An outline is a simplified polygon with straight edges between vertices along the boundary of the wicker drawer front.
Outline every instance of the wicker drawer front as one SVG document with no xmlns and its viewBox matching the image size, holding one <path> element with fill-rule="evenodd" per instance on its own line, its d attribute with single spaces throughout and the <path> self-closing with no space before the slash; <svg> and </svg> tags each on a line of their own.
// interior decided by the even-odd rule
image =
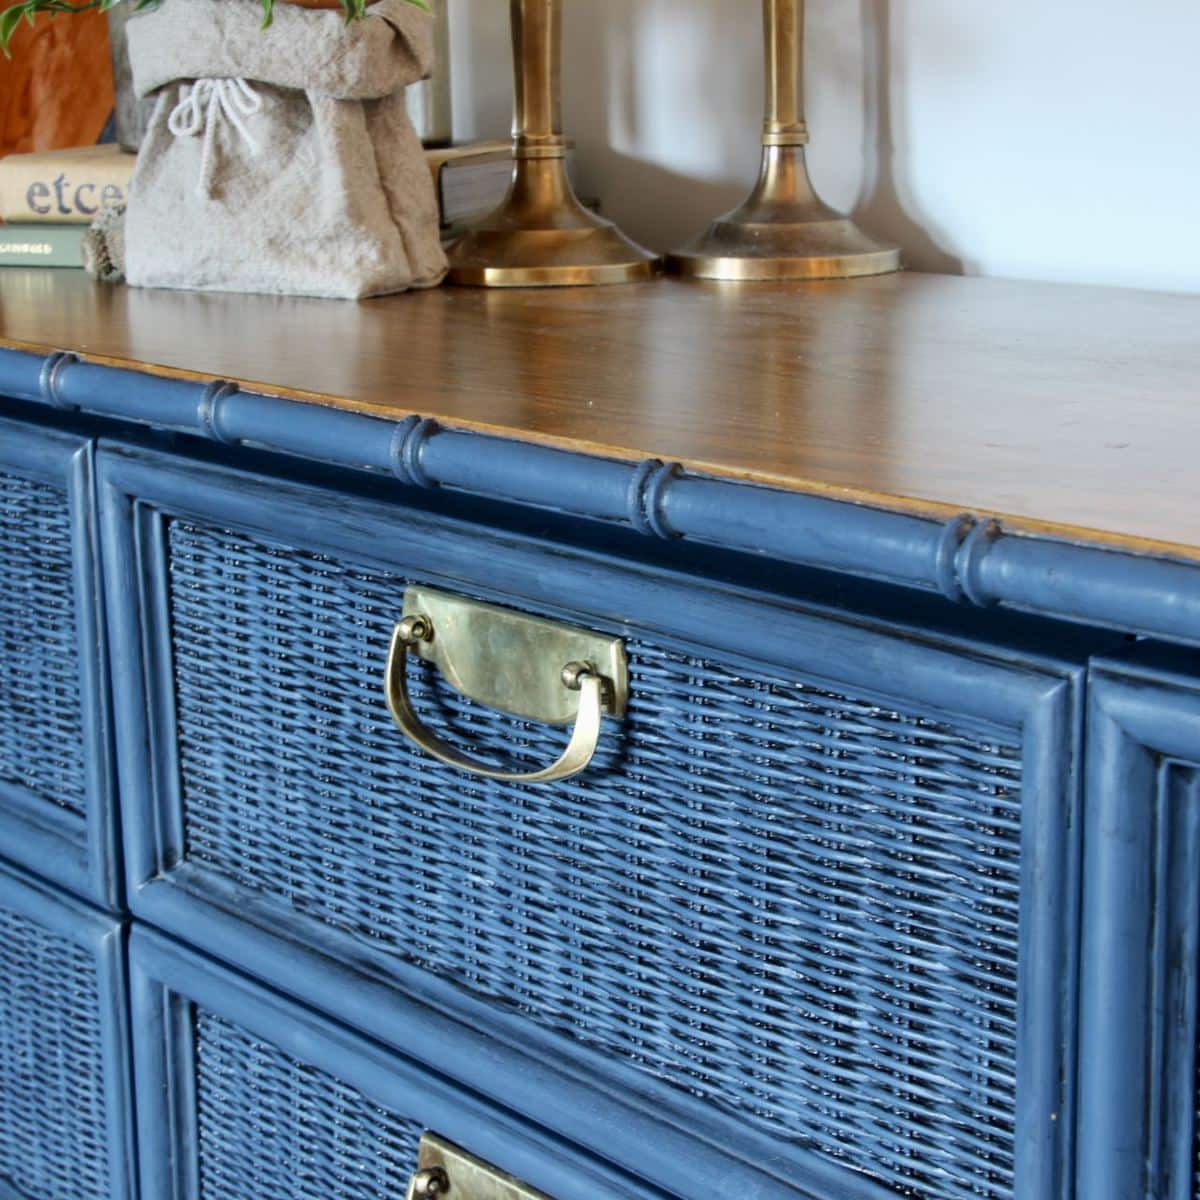
<svg viewBox="0 0 1200 1200">
<path fill-rule="evenodd" d="M 45 804 L 54 804 L 82 817 L 86 806 L 82 718 L 76 688 L 77 631 L 69 497 L 64 487 L 0 472 L 0 550 L 4 583 L 0 598 L 0 772 L 5 784 L 26 790 Z"/>
<path fill-rule="evenodd" d="M 175 522 L 170 529 L 172 606 L 186 861 L 373 944 L 763 1124 L 921 1196 L 1012 1195 L 1021 753 L 1007 735 L 964 735 L 942 723 L 792 681 L 744 678 L 719 664 L 630 643 L 632 713 L 609 758 L 552 800 L 514 785 L 479 785 L 404 746 L 380 703 L 379 656 L 406 581 L 220 531 Z M 511 757 L 523 741 L 536 761 L 548 761 L 553 734 L 495 717 L 453 694 L 423 697 L 447 737 Z M 842 1124 L 848 1096 L 855 1095 L 856 1123 Z M 961 1145 L 963 1128 L 977 1129 L 978 1145 Z"/>
<path fill-rule="evenodd" d="M 417 1165 L 418 1142 L 428 1128 L 563 1200 L 644 1199 L 646 1195 L 613 1171 L 543 1143 L 533 1131 L 454 1089 L 401 1056 L 381 1052 L 376 1044 L 154 934 L 138 929 L 131 949 L 135 1027 L 146 1032 L 136 1046 L 139 1143 L 143 1194 L 165 1200 L 400 1200 Z"/>
<path fill-rule="evenodd" d="M 72 901 L 65 900 L 32 879 L 0 868 L 0 1194 L 26 1200 L 125 1200 L 132 1196 L 132 1112 L 128 1103 L 127 1024 L 119 926 Z"/>
<path fill-rule="evenodd" d="M 303 942 L 521 1045 L 714 1135 L 728 1152 L 761 1157 L 794 1185 L 840 1187 L 845 1196 L 1032 1198 L 1058 1194 L 1053 1146 L 1065 1071 L 1065 881 L 1070 689 L 1052 678 L 911 646 L 745 605 L 747 629 L 781 624 L 784 645 L 848 636 L 864 679 L 837 684 L 796 667 L 758 666 L 640 629 L 626 629 L 632 702 L 625 722 L 608 726 L 596 762 L 576 781 L 541 789 L 466 777 L 405 744 L 381 699 L 381 660 L 406 584 L 431 573 L 371 566 L 362 556 L 187 516 L 155 515 L 144 524 L 163 572 L 157 636 L 169 642 L 174 791 L 147 802 L 160 808 L 152 867 L 144 845 L 132 852 L 143 911 L 319 1004 L 346 1007 L 349 992 L 328 990 L 227 927 L 204 934 L 182 896 Z M 481 709 L 414 666 L 412 688 L 423 717 L 441 736 L 501 762 L 549 762 L 566 735 Z M 908 654 L 935 667 L 981 710 L 1002 695 L 1023 711 L 950 716 L 929 703 L 914 669 L 913 696 L 885 700 L 868 688 L 872 662 L 903 664 Z M 353 1007 L 353 1020 L 390 1039 L 389 1019 L 376 994 Z M 666 607 L 704 608 L 703 592 L 682 587 Z M 1030 839 L 1041 842 L 1040 882 L 1031 882 Z M 470 1080 L 507 1100 L 503 1078 Z M 1038 963 L 1023 960 L 1031 937 L 1043 947 Z M 549 1099 L 537 1120 L 558 1120 Z"/>
<path fill-rule="evenodd" d="M 113 906 L 116 890 L 101 641 L 97 611 L 98 579 L 94 569 L 92 544 L 91 451 L 87 443 L 70 436 L 0 421 L 0 841 L 3 853 L 101 903 Z"/>
</svg>

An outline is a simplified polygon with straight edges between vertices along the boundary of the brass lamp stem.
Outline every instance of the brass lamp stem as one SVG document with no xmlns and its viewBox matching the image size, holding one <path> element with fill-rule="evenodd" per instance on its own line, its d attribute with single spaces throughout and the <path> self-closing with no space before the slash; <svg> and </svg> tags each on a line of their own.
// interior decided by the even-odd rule
<svg viewBox="0 0 1200 1200">
<path fill-rule="evenodd" d="M 809 136 L 804 114 L 804 0 L 763 0 L 765 91 L 760 177 L 749 198 L 737 209 L 714 222 L 705 234 L 683 249 L 668 256 L 668 267 L 681 274 L 716 279 L 754 280 L 846 277 L 886 273 L 899 269 L 899 250 L 869 236 L 818 200 L 809 179 L 804 152 Z"/>
<path fill-rule="evenodd" d="M 511 0 L 511 21 L 514 73 L 514 154 L 516 158 L 565 157 L 565 140 L 562 135 L 561 79 L 561 1 L 549 0 Z"/>
<path fill-rule="evenodd" d="M 804 0 L 764 0 L 765 84 L 766 89 L 763 145 L 807 145 L 809 138 L 804 113 L 803 79 L 804 17 Z"/>
<path fill-rule="evenodd" d="M 562 130 L 562 0 L 511 0 L 514 76 L 513 177 L 505 202 L 448 248 L 451 283 L 497 287 L 587 285 L 649 279 L 656 267 L 656 257 L 630 241 L 611 224 L 585 209 L 574 194 L 565 167 L 567 143 Z"/>
</svg>

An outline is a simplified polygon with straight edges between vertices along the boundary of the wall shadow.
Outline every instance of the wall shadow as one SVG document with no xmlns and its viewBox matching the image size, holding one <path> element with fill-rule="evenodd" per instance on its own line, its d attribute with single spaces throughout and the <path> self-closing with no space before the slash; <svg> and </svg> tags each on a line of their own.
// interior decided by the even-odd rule
<svg viewBox="0 0 1200 1200">
<path fill-rule="evenodd" d="M 660 253 L 679 248 L 703 232 L 714 219 L 738 206 L 749 192 L 752 178 L 741 184 L 706 181 L 670 170 L 658 163 L 621 153 L 609 147 L 602 155 L 590 149 L 586 170 L 573 171 L 580 194 L 588 199 L 600 196 L 600 212 L 641 244 Z M 589 179 L 598 181 L 599 188 L 591 188 Z"/>
<path fill-rule="evenodd" d="M 725 4 L 704 4 L 691 0 L 659 0 L 651 9 L 639 0 L 609 0 L 572 6 L 565 20 L 564 103 L 568 133 L 578 145 L 575 175 L 583 192 L 601 198 L 603 212 L 643 244 L 660 251 L 677 247 L 705 229 L 711 220 L 742 202 L 757 172 L 761 98 L 759 87 L 747 83 L 761 73 L 761 36 L 756 22 L 748 24 Z M 669 133 L 717 171 L 705 178 L 637 154 L 635 148 L 663 146 L 664 118 L 678 123 Z M 647 94 L 668 86 L 670 96 Z M 663 35 L 673 28 L 680 30 L 676 39 Z"/>
<path fill-rule="evenodd" d="M 566 131 L 576 144 L 571 173 L 582 196 L 600 201 L 602 211 L 638 241 L 659 252 L 681 246 L 746 197 L 758 171 L 761 119 L 762 41 L 758 4 L 745 0 L 573 0 L 564 9 L 564 108 Z M 886 0 L 864 0 L 843 9 L 843 0 L 825 0 L 809 8 L 810 119 L 814 118 L 818 190 L 837 207 L 851 207 L 863 227 L 900 245 L 909 268 L 961 275 L 965 265 L 914 199 L 911 181 L 907 64 L 904 43 L 894 38 L 903 10 Z M 460 70 L 455 83 L 458 136 L 498 136 L 507 129 L 511 107 L 511 75 L 506 4 L 452 9 Z"/>
<path fill-rule="evenodd" d="M 864 147 L 867 157 L 864 185 L 854 215 L 863 227 L 902 246 L 904 266 L 915 270 L 948 274 L 964 274 L 964 261 L 943 247 L 929 222 L 916 211 L 907 183 L 905 164 L 897 148 L 897 133 L 903 146 L 909 144 L 908 131 L 903 125 L 905 108 L 895 100 L 891 0 L 860 0 L 863 46 Z"/>
</svg>

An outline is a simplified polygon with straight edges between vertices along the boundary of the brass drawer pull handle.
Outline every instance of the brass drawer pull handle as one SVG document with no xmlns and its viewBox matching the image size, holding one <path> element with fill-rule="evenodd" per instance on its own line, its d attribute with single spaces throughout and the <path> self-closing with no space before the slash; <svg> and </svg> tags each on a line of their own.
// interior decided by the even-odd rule
<svg viewBox="0 0 1200 1200">
<path fill-rule="evenodd" d="M 404 615 L 392 634 L 384 686 L 390 711 L 401 732 L 424 751 L 444 763 L 479 776 L 508 782 L 543 783 L 570 778 L 587 768 L 598 746 L 604 712 L 619 716 L 624 712 L 626 681 L 624 650 L 618 640 L 422 588 L 410 588 L 405 596 Z M 467 696 L 515 715 L 555 724 L 575 723 L 568 745 L 556 761 L 539 771 L 523 772 L 494 768 L 457 749 L 426 726 L 413 708 L 407 686 L 408 658 L 411 652 L 437 665 L 446 679 Z"/>
<path fill-rule="evenodd" d="M 571 738 L 562 755 L 549 767 L 530 773 L 514 772 L 490 767 L 462 753 L 425 726 L 412 708 L 407 687 L 407 656 L 409 647 L 427 639 L 421 636 L 421 617 L 409 617 L 397 625 L 392 638 L 387 669 L 387 694 L 390 711 L 402 732 L 425 752 L 450 765 L 474 774 L 498 780 L 529 783 L 549 782 L 568 778 L 584 770 L 590 762 L 598 745 L 603 707 L 603 679 L 584 664 L 572 663 L 563 668 L 564 686 L 569 675 L 581 693 L 578 714 Z"/>
</svg>

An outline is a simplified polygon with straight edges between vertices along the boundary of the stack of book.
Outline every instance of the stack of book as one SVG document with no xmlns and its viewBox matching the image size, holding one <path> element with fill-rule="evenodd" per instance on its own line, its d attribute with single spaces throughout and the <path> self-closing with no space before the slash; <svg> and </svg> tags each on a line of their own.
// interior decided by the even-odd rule
<svg viewBox="0 0 1200 1200">
<path fill-rule="evenodd" d="M 47 152 L 11 155 L 0 161 L 0 266 L 82 267 L 81 245 L 85 231 L 101 207 L 124 202 L 137 156 L 111 144 Z M 501 202 L 511 177 L 511 142 L 489 141 L 426 151 L 438 199 L 443 237 L 449 239 Z"/>
<path fill-rule="evenodd" d="M 500 205 L 505 198 L 512 176 L 512 144 L 509 139 L 471 143 L 440 149 L 426 149 L 426 156 L 432 172 L 440 210 L 443 243 L 452 241 Z M 580 201 L 588 208 L 599 211 L 599 200 L 586 196 Z"/>
<path fill-rule="evenodd" d="M 99 145 L 45 152 L 10 155 L 0 160 L 0 262 L 0 266 L 82 267 L 81 244 L 89 223 L 103 207 L 124 202 L 137 156 L 114 145 Z"/>
<path fill-rule="evenodd" d="M 484 141 L 437 149 L 426 149 L 426 157 L 432 173 L 438 200 L 443 240 L 448 240 L 459 235 L 466 227 L 498 206 L 505 197 L 512 173 L 512 142 L 505 141 Z"/>
</svg>

